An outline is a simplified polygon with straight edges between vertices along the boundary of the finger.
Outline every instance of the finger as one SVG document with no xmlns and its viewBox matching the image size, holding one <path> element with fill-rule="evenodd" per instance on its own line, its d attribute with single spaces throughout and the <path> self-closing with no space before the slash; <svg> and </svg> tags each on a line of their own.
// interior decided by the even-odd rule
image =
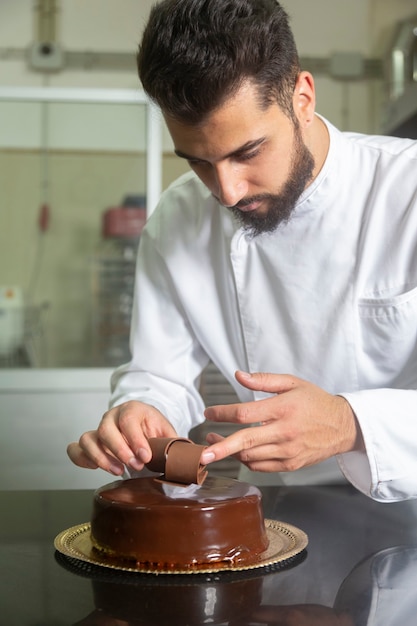
<svg viewBox="0 0 417 626">
<path fill-rule="evenodd" d="M 79 446 L 83 454 L 100 468 L 113 474 L 118 476 L 122 475 L 124 471 L 125 463 L 113 455 L 109 449 L 104 446 L 98 435 L 98 431 L 91 431 L 85 433 L 80 437 Z"/>
<path fill-rule="evenodd" d="M 270 438 L 269 429 L 266 427 L 253 427 L 239 430 L 224 438 L 220 441 L 218 441 L 209 446 L 203 453 L 201 459 L 203 463 L 209 463 L 223 459 L 229 456 L 241 455 L 242 451 L 250 450 L 270 443 Z"/>
<path fill-rule="evenodd" d="M 288 465 L 287 455 L 285 451 L 283 460 L 276 456 L 280 453 L 278 445 L 273 444 L 266 444 L 238 452 L 232 455 L 236 460 L 246 465 L 253 471 L 283 471 L 285 462 Z M 213 445 L 225 439 L 216 433 L 208 433 L 206 439 L 210 445 L 204 452 L 202 459 L 203 464 L 208 464 L 220 459 L 218 449 L 211 450 Z M 286 471 L 289 468 L 285 466 Z"/>
<path fill-rule="evenodd" d="M 82 448 L 88 456 L 96 461 L 98 455 L 100 467 L 103 467 L 102 463 L 105 462 L 105 450 L 121 463 L 139 471 L 143 468 L 144 463 L 149 461 L 151 457 L 151 452 L 145 436 L 138 438 L 142 445 L 134 449 L 128 442 L 126 432 L 129 433 L 129 429 L 126 425 L 127 421 L 132 422 L 129 414 L 127 420 L 123 418 L 120 410 L 113 410 L 106 413 L 103 417 L 96 432 L 90 433 L 90 436 L 83 435 L 80 440 L 80 444 Z M 137 430 L 141 429 L 136 426 Z"/>
<path fill-rule="evenodd" d="M 249 389 L 273 393 L 282 393 L 292 389 L 302 382 L 301 379 L 291 375 L 285 374 L 275 374 L 260 372 L 254 373 L 250 373 L 239 370 L 235 372 L 235 377 L 238 382 Z"/>
<path fill-rule="evenodd" d="M 270 459 L 268 460 L 248 462 L 241 462 L 245 465 L 252 471 L 257 472 L 268 473 L 287 472 L 291 472 L 301 468 L 303 465 L 294 464 L 290 462 L 286 459 Z"/>
<path fill-rule="evenodd" d="M 102 449 L 98 442 L 94 442 L 94 432 L 90 433 L 85 433 L 80 440 L 83 444 L 76 442 L 70 443 L 67 448 L 67 453 L 72 462 L 81 467 L 89 469 L 95 469 L 100 468 L 117 476 L 123 475 L 124 470 L 124 466 L 112 456 Z M 85 444 L 91 434 L 91 443 Z M 86 446 L 84 450 L 83 446 Z"/>
<path fill-rule="evenodd" d="M 288 445 L 283 446 L 268 442 L 267 444 L 260 444 L 255 447 L 244 450 L 233 455 L 235 458 L 244 463 L 276 459 L 278 454 L 285 456 L 283 457 L 294 456 L 291 452 L 291 447 Z M 207 433 L 206 440 L 209 444 L 209 448 L 205 449 L 210 452 L 213 445 L 220 442 L 224 441 L 225 437 L 217 433 Z"/>
<path fill-rule="evenodd" d="M 97 469 L 98 465 L 85 454 L 80 447 L 78 442 L 73 442 L 67 445 L 67 454 L 71 461 L 75 464 L 80 467 L 91 469 Z"/>
<path fill-rule="evenodd" d="M 209 407 L 205 410 L 204 414 L 207 420 L 218 422 L 225 422 L 238 424 L 246 426 L 265 424 L 273 421 L 279 419 L 283 411 L 286 412 L 286 406 L 282 399 L 275 395 L 257 401 L 234 404 L 220 405 Z"/>
<path fill-rule="evenodd" d="M 224 422 L 245 425 L 250 425 L 258 423 L 261 421 L 266 421 L 271 418 L 265 416 L 268 410 L 267 399 L 258 401 L 223 405 L 217 405 L 206 408 L 204 412 L 206 419 L 215 422 Z"/>
<path fill-rule="evenodd" d="M 116 428 L 116 432 L 110 423 L 110 439 L 105 441 L 106 446 L 119 458 L 133 467 L 137 469 L 135 459 L 143 465 L 149 462 L 153 456 L 148 441 L 149 437 L 173 437 L 177 436 L 176 432 L 172 425 L 153 407 L 149 405 L 133 402 L 124 404 L 117 407 L 116 418 L 113 422 Z M 118 433 L 121 433 L 123 439 L 118 438 Z M 133 455 L 127 460 L 127 454 Z M 116 445 L 121 447 L 115 449 Z"/>
<path fill-rule="evenodd" d="M 224 440 L 226 438 L 225 437 L 217 433 L 211 432 L 209 432 L 206 437 L 206 440 L 210 445 Z"/>
</svg>

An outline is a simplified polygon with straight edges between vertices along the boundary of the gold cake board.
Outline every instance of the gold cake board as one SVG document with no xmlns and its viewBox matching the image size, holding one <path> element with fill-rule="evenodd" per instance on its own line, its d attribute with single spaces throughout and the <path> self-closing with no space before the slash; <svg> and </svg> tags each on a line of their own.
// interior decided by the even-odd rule
<svg viewBox="0 0 417 626">
<path fill-rule="evenodd" d="M 307 548 L 308 538 L 305 532 L 292 525 L 278 521 L 265 519 L 266 532 L 269 540 L 268 548 L 250 563 L 239 565 L 227 562 L 199 565 L 184 569 L 169 569 L 146 567 L 141 564 L 133 567 L 132 562 L 112 557 L 107 557 L 93 547 L 90 534 L 90 522 L 71 527 L 58 534 L 54 542 L 55 550 L 68 557 L 97 566 L 129 572 L 160 574 L 196 574 L 245 571 L 265 568 L 290 561 L 299 555 Z"/>
</svg>

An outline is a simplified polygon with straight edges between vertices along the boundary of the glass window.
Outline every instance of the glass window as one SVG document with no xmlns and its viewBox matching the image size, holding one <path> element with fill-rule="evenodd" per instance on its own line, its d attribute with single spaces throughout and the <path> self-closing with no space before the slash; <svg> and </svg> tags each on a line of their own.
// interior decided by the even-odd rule
<svg viewBox="0 0 417 626">
<path fill-rule="evenodd" d="M 161 148 L 158 116 L 141 93 L 131 90 L 33 89 L 0 89 L 0 367 L 66 367 L 115 366 L 128 359 L 128 338 L 136 251 L 145 218 L 156 204 L 161 185 Z"/>
</svg>

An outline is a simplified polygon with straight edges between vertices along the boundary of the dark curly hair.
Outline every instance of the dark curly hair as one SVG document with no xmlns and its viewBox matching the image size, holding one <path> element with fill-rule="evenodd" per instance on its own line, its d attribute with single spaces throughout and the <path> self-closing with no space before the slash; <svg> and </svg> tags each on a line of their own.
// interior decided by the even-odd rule
<svg viewBox="0 0 417 626">
<path fill-rule="evenodd" d="M 137 57 L 138 73 L 144 89 L 152 100 L 160 107 L 164 114 L 189 124 L 197 124 L 224 102 L 249 78 L 257 87 L 261 106 L 267 108 L 274 100 L 289 117 L 293 118 L 292 95 L 300 69 L 298 54 L 286 12 L 276 0 L 164 0 L 153 7 L 140 44 Z"/>
</svg>

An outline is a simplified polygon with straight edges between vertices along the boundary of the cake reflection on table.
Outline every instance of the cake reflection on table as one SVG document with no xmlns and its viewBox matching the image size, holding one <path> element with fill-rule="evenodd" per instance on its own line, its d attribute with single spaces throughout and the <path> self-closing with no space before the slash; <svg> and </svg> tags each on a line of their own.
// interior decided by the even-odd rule
<svg viewBox="0 0 417 626">
<path fill-rule="evenodd" d="M 261 604 L 262 577 L 252 579 L 223 582 L 213 582 L 194 584 L 176 583 L 164 584 L 127 584 L 94 580 L 92 581 L 94 600 L 96 610 L 74 626 L 124 626 L 125 623 L 133 626 L 156 626 L 162 624 L 173 626 L 199 626 L 205 624 L 227 624 L 232 620 L 239 624 Z"/>
<path fill-rule="evenodd" d="M 230 582 L 213 582 L 189 585 L 183 584 L 173 584 L 156 586 L 121 584 L 114 582 L 93 581 L 93 592 L 96 609 L 86 617 L 73 626 L 181 626 L 202 626 L 209 624 L 216 626 L 320 626 L 365 626 L 365 623 L 356 624 L 347 612 L 324 606 L 309 604 L 275 606 L 262 604 L 262 592 L 265 575 L 257 578 Z"/>
</svg>

